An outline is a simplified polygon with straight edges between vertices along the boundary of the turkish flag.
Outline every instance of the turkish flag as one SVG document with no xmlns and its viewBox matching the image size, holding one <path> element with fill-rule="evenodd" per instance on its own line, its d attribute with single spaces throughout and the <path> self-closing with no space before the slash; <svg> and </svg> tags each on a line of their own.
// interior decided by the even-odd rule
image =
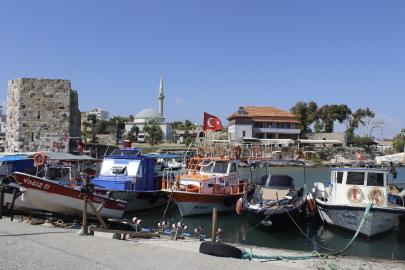
<svg viewBox="0 0 405 270">
<path fill-rule="evenodd" d="M 221 131 L 222 128 L 221 121 L 216 117 L 204 112 L 204 118 L 203 127 L 203 131 L 212 130 L 217 131 Z"/>
<path fill-rule="evenodd" d="M 359 153 L 357 153 L 357 159 L 360 160 L 364 160 L 365 158 L 363 154 Z"/>
<path fill-rule="evenodd" d="M 128 141 L 124 141 L 124 147 L 126 148 L 130 148 L 132 144 L 132 142 Z"/>
</svg>

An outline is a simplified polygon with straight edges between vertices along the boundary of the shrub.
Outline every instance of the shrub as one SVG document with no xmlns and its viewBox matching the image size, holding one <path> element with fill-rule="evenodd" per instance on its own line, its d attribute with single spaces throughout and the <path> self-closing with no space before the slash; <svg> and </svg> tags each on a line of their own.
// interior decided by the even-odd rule
<svg viewBox="0 0 405 270">
<path fill-rule="evenodd" d="M 319 159 L 322 159 L 323 160 L 325 156 L 325 151 L 324 150 L 320 150 L 319 152 L 318 150 Z"/>
</svg>

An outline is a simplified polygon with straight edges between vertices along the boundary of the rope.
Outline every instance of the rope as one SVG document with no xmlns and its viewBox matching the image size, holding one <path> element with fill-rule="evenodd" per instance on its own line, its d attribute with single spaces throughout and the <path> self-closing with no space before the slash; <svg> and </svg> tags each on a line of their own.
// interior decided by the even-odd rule
<svg viewBox="0 0 405 270">
<path fill-rule="evenodd" d="M 313 251 L 308 255 L 301 255 L 285 256 L 275 255 L 271 256 L 263 255 L 255 255 L 252 253 L 245 250 L 241 250 L 242 252 L 242 259 L 248 259 L 253 260 L 253 258 L 259 259 L 280 260 L 289 260 L 306 259 L 318 257 L 322 259 L 333 256 L 342 254 L 343 253 L 348 249 L 357 237 L 364 223 L 368 218 L 372 216 L 372 215 L 373 214 L 369 213 L 370 208 L 375 204 L 370 202 L 367 206 L 365 211 L 362 215 L 362 220 L 356 232 L 349 243 L 346 246 L 346 247 L 339 251 L 325 254 L 321 254 L 315 251 Z"/>
<path fill-rule="evenodd" d="M 171 199 L 175 186 L 175 181 L 173 181 L 173 185 L 172 188 L 168 201 L 166 208 L 160 221 L 160 224 L 164 219 L 169 206 Z"/>
</svg>

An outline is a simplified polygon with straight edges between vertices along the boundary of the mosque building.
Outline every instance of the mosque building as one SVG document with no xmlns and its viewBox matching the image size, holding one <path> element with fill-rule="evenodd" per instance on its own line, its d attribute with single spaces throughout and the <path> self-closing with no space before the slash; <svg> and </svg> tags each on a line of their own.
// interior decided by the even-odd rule
<svg viewBox="0 0 405 270">
<path fill-rule="evenodd" d="M 173 137 L 173 130 L 171 124 L 167 122 L 165 122 L 165 118 L 163 116 L 163 102 L 164 98 L 163 89 L 163 77 L 161 77 L 160 84 L 158 99 L 159 99 L 159 112 L 153 109 L 145 109 L 140 112 L 134 117 L 134 122 L 125 122 L 125 133 L 128 134 L 133 126 L 138 126 L 142 133 L 143 128 L 148 121 L 152 119 L 159 124 L 163 134 L 163 139 L 169 139 Z"/>
</svg>

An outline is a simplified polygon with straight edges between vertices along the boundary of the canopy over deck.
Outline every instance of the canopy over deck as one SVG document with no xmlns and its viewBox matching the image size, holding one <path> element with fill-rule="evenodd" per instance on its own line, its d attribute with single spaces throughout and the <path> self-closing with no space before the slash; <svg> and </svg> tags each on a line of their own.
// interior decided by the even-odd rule
<svg viewBox="0 0 405 270">
<path fill-rule="evenodd" d="M 338 140 L 302 140 L 301 139 L 293 141 L 296 143 L 311 144 L 342 144 L 344 143 Z"/>
</svg>

